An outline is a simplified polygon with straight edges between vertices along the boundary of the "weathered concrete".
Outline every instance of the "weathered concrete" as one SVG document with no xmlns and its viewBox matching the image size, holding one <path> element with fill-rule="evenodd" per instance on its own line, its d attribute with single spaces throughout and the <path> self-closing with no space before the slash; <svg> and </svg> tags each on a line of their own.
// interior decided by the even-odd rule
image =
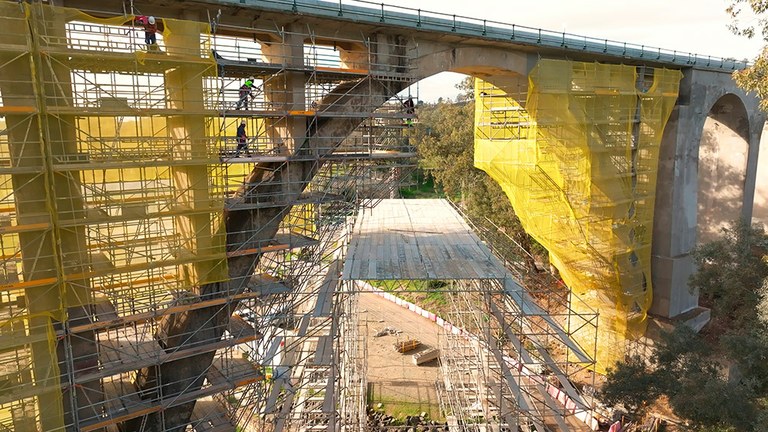
<svg viewBox="0 0 768 432">
<path fill-rule="evenodd" d="M 157 0 L 137 0 L 132 4 L 143 13 L 166 17 L 180 17 L 197 11 L 202 18 L 222 8 L 221 24 L 248 29 L 264 26 L 271 28 L 287 28 L 298 23 L 318 33 L 353 40 L 365 36 L 379 68 L 389 66 L 399 71 L 409 71 L 412 76 L 422 78 L 444 71 L 454 71 L 480 77 L 512 93 L 525 92 L 527 73 L 539 57 L 559 58 L 662 67 L 680 67 L 685 74 L 679 99 L 664 136 L 659 166 L 653 251 L 653 279 L 656 300 L 652 312 L 668 317 L 676 316 L 697 306 L 697 295 L 688 292 L 687 279 L 694 269 L 690 253 L 698 242 L 699 204 L 712 196 L 700 194 L 699 155 L 707 118 L 729 128 L 748 143 L 742 192 L 737 206 L 744 217 L 751 217 L 757 165 L 758 144 L 765 116 L 757 111 L 757 101 L 737 89 L 727 69 L 716 71 L 713 65 L 670 57 L 648 55 L 644 52 L 621 52 L 607 46 L 602 51 L 598 45 L 563 39 L 562 43 L 530 34 L 522 39 L 487 35 L 484 26 L 473 33 L 449 28 L 415 27 L 409 19 L 372 21 L 352 18 L 350 14 L 313 13 L 311 9 L 300 14 L 291 9 L 290 2 L 216 1 L 173 2 Z M 172 316 L 163 323 L 169 349 L 221 336 L 224 313 L 213 310 L 201 309 L 178 317 Z M 243 243 L 271 237 L 290 206 L 269 211 L 233 212 L 227 215 L 228 247 L 233 248 Z M 211 356 L 203 355 L 160 366 L 162 394 L 171 395 L 199 387 Z M 314 134 L 304 136 L 299 125 L 292 125 L 290 148 L 296 150 L 309 146 L 327 149 L 338 143 L 321 143 L 323 136 L 339 136 L 352 130 L 363 119 L 361 118 L 325 119 Z M 211 298 L 228 289 L 230 293 L 239 291 L 259 258 L 251 256 L 230 259 L 231 284 L 202 284 L 197 294 L 204 298 Z M 320 167 L 304 162 L 297 162 L 274 168 L 275 181 L 289 177 L 295 186 L 284 190 L 286 201 L 297 196 Z M 169 409 L 161 416 L 137 420 L 136 425 L 147 419 L 146 430 L 162 430 L 161 423 L 182 429 L 191 412 L 190 405 Z M 363 104 L 382 103 L 405 86 L 405 82 L 382 82 L 367 80 L 358 84 L 369 86 L 371 99 Z M 329 96 L 320 104 L 340 109 L 363 105 L 361 101 L 346 100 L 342 90 Z M 124 3 L 116 0 L 102 0 L 99 9 L 121 15 Z M 63 5 L 94 9 L 93 1 L 85 0 L 62 0 Z M 409 64 L 398 64 L 404 59 L 403 52 L 390 52 L 388 46 L 416 53 Z M 157 369 L 142 371 L 148 389 L 156 380 Z M 249 183 L 259 183 L 264 172 L 257 168 L 251 175 Z M 343 60 L 357 64 L 366 59 L 347 57 Z M 263 187 L 242 192 L 247 194 L 262 193 Z M 285 102 L 296 105 L 301 99 L 300 95 Z M 747 125 L 742 124 L 744 116 L 728 114 L 746 112 Z M 300 40 L 292 48 L 298 51 Z M 708 190 L 718 189 L 720 182 Z"/>
<path fill-rule="evenodd" d="M 686 69 L 680 87 L 680 96 L 664 134 L 660 155 L 653 240 L 653 270 L 654 302 L 651 312 L 667 317 L 673 317 L 697 307 L 698 294 L 689 292 L 687 281 L 695 269 L 691 254 L 694 247 L 699 244 L 700 224 L 704 218 L 698 214 L 700 208 L 709 216 L 725 207 L 732 209 L 718 214 L 717 220 L 707 222 L 717 225 L 733 217 L 751 218 L 756 178 L 759 143 L 766 115 L 758 110 L 756 98 L 747 95 L 737 87 L 728 74 L 692 69 Z M 733 140 L 739 137 L 748 144 L 745 163 L 742 174 L 738 172 L 731 176 L 730 183 L 720 178 L 712 185 L 712 167 L 700 167 L 700 147 L 719 148 L 723 154 L 733 153 Z M 739 194 L 727 196 L 720 194 L 724 186 L 733 183 Z M 728 165 L 723 162 L 719 169 L 714 167 L 715 174 Z M 721 137 L 729 137 L 729 142 L 716 142 Z M 709 177 L 701 178 L 701 171 L 709 172 Z M 701 182 L 708 186 L 706 190 L 700 191 Z M 708 230 L 704 230 L 708 237 L 712 234 Z M 709 118 L 710 128 L 705 130 Z M 714 158 L 718 164 L 721 158 Z"/>
<path fill-rule="evenodd" d="M 760 143 L 760 148 L 758 160 L 756 177 L 757 181 L 753 201 L 753 215 L 752 222 L 761 225 L 768 231 L 768 133 L 764 127 L 762 137 Z"/>
</svg>

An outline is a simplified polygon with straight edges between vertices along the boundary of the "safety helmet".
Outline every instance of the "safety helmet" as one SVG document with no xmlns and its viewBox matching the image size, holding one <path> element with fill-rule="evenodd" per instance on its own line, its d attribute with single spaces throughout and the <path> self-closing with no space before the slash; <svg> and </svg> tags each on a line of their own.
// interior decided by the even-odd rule
<svg viewBox="0 0 768 432">
<path fill-rule="evenodd" d="M 156 21 L 154 16 L 150 16 L 149 15 L 148 22 L 150 25 L 154 25 Z"/>
<path fill-rule="evenodd" d="M 246 120 L 244 119 L 242 119 L 240 123 L 243 125 L 246 124 Z"/>
</svg>

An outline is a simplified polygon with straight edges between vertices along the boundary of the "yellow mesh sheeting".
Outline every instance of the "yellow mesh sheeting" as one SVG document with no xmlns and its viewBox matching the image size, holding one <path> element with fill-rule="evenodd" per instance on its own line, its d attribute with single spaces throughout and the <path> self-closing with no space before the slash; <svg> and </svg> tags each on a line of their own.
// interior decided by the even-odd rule
<svg viewBox="0 0 768 432">
<path fill-rule="evenodd" d="M 118 319 L 147 312 L 172 302 L 174 293 L 194 291 L 201 284 L 226 280 L 228 275 L 223 224 L 224 190 L 215 185 L 222 171 L 218 152 L 221 136 L 218 106 L 217 66 L 211 54 L 211 38 L 208 24 L 168 19 L 161 20 L 157 48 L 145 45 L 143 28 L 133 25 L 135 16 L 100 19 L 77 10 L 34 3 L 0 2 L 0 128 L 6 132 L 0 135 L 0 430 L 65 430 L 64 402 L 72 398 L 72 387 L 63 388 L 58 367 L 81 368 L 88 353 L 79 359 L 65 349 L 67 335 L 63 328 L 94 323 L 93 305 L 107 302 Z M 80 311 L 89 311 L 76 322 L 61 323 Z M 79 422 L 94 421 L 80 416 Z M 94 396 L 95 408 L 101 400 Z"/>
<path fill-rule="evenodd" d="M 0 337 L 9 338 L 0 342 L 0 384 L 3 388 L 0 392 L 0 425 L 8 430 L 23 431 L 35 431 L 40 430 L 65 431 L 59 369 L 56 360 L 56 337 L 53 328 L 55 317 L 50 314 L 39 313 L 11 319 L 0 319 Z M 8 364 L 7 359 L 13 359 L 13 363 Z"/>
<path fill-rule="evenodd" d="M 674 106 L 682 73 L 674 70 L 658 69 L 653 71 L 653 84 L 644 92 L 644 76 L 639 86 L 635 67 L 555 60 L 540 60 L 530 74 L 525 105 L 490 83 L 476 79 L 475 93 L 476 103 L 475 165 L 486 172 L 502 186 L 526 230 L 549 251 L 551 260 L 572 292 L 585 301 L 571 303 L 576 313 L 584 306 L 600 313 L 597 349 L 597 369 L 601 371 L 624 357 L 626 340 L 644 333 L 647 311 L 651 305 L 650 253 L 659 147 L 664 127 Z"/>
</svg>

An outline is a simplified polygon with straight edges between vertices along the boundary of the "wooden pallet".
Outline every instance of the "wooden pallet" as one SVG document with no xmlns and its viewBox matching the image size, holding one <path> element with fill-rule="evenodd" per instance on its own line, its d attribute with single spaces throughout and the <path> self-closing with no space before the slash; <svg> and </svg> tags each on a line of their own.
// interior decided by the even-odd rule
<svg viewBox="0 0 768 432">
<path fill-rule="evenodd" d="M 396 352 L 405 353 L 411 351 L 417 348 L 421 345 L 421 342 L 415 339 L 409 339 L 404 341 L 396 342 L 393 346 Z"/>
</svg>

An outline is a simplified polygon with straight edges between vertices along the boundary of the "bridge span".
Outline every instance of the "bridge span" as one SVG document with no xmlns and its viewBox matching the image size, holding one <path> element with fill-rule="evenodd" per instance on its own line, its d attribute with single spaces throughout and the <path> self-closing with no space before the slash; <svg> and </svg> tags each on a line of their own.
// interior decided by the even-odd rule
<svg viewBox="0 0 768 432">
<path fill-rule="evenodd" d="M 737 88 L 729 75 L 746 65 L 736 61 L 386 5 L 300 0 L 119 1 L 59 0 L 52 2 L 0 2 L 0 190 L 0 278 L 0 424 L 10 430 L 147 430 L 290 430 L 356 430 L 366 411 L 359 376 L 343 375 L 358 341 L 344 317 L 354 313 L 353 293 L 339 283 L 351 217 L 393 194 L 417 157 L 411 143 L 413 115 L 396 96 L 419 80 L 447 70 L 476 77 L 476 164 L 501 182 L 529 232 L 547 246 L 564 279 L 586 305 L 555 322 L 546 313 L 528 323 L 512 323 L 513 298 L 488 300 L 489 313 L 505 323 L 492 338 L 523 347 L 516 352 L 528 363 L 544 363 L 549 353 L 525 345 L 539 323 L 562 343 L 583 342 L 571 318 L 601 314 L 595 363 L 581 357 L 578 364 L 608 365 L 650 313 L 672 319 L 697 309 L 697 295 L 688 291 L 692 249 L 730 219 L 752 216 L 759 139 L 765 119 L 755 99 Z M 494 396 L 527 420 L 522 430 L 570 430 L 563 418 L 536 419 L 537 398 L 557 407 L 543 382 L 520 375 L 528 397 L 511 391 Z M 491 347 L 494 377 L 513 383 L 499 349 Z M 156 43 L 146 39 L 138 15 L 157 17 Z M 469 420 L 455 427 L 474 428 Z"/>
</svg>

